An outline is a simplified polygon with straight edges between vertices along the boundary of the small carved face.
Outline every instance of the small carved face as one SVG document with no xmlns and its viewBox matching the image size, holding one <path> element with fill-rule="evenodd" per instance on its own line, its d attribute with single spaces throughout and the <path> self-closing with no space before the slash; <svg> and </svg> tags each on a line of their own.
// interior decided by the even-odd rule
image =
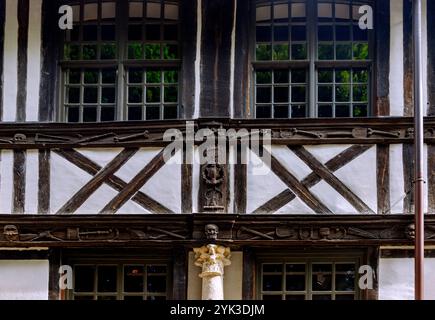
<svg viewBox="0 0 435 320">
<path fill-rule="evenodd" d="M 15 241 L 19 241 L 19 235 L 18 228 L 14 225 L 6 225 L 4 228 L 4 229 L 3 233 L 6 239 L 7 240 L 12 242 Z"/>
<path fill-rule="evenodd" d="M 411 224 L 407 226 L 405 232 L 406 237 L 410 240 L 415 240 L 415 224 Z"/>
<path fill-rule="evenodd" d="M 217 240 L 219 232 L 219 228 L 215 225 L 214 224 L 210 224 L 205 226 L 205 234 L 208 240 Z"/>
<path fill-rule="evenodd" d="M 209 164 L 205 166 L 204 166 L 202 170 L 202 176 L 205 182 L 210 185 L 217 185 L 223 182 L 224 174 L 223 167 L 217 164 Z"/>
<path fill-rule="evenodd" d="M 331 230 L 328 228 L 320 228 L 319 231 L 319 235 L 320 235 L 322 239 L 327 239 L 331 233 Z"/>
</svg>

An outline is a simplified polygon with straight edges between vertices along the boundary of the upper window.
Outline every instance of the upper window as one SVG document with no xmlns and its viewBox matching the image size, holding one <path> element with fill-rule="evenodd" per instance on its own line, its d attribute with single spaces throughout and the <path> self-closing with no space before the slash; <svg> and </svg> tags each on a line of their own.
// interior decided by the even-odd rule
<svg viewBox="0 0 435 320">
<path fill-rule="evenodd" d="M 62 63 L 63 86 L 61 119 L 68 122 L 93 122 L 123 120 L 149 120 L 176 119 L 179 115 L 179 85 L 178 74 L 181 67 L 179 37 L 179 0 L 152 0 L 114 1 L 107 0 L 91 1 L 82 0 L 67 2 L 72 6 L 74 14 L 74 29 L 65 32 Z"/>
<path fill-rule="evenodd" d="M 372 72 L 372 36 L 370 30 L 360 28 L 359 23 L 361 16 L 360 7 L 368 2 L 349 0 L 270 0 L 266 1 L 256 1 L 256 35 L 254 68 L 255 72 L 255 118 L 293 118 L 316 117 L 322 118 L 339 117 L 366 117 L 370 115 L 370 80 Z"/>
</svg>

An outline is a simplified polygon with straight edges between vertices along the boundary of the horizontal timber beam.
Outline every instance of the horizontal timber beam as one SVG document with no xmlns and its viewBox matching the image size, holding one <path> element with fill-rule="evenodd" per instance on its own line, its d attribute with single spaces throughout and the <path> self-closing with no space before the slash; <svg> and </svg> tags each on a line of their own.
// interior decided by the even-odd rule
<svg viewBox="0 0 435 320">
<path fill-rule="evenodd" d="M 176 129 L 185 135 L 187 123 L 193 124 L 196 131 L 203 128 L 222 129 L 271 130 L 273 144 L 286 145 L 323 144 L 380 144 L 413 143 L 413 119 L 408 117 L 390 117 L 384 118 L 350 119 L 299 119 L 275 120 L 201 119 L 189 121 L 184 120 L 170 121 L 134 122 L 124 122 L 81 124 L 49 123 L 45 124 L 25 123 L 0 123 L 0 149 L 40 149 L 90 147 L 147 147 L 164 146 L 169 143 L 163 140 L 163 136 L 167 129 Z M 435 117 L 427 117 L 425 121 L 425 138 L 427 144 L 435 144 Z"/>
<path fill-rule="evenodd" d="M 378 246 L 395 245 L 413 245 L 413 215 L 384 216 L 360 215 L 327 215 L 317 216 L 283 215 L 276 216 L 264 215 L 250 215 L 194 214 L 186 215 L 172 214 L 161 216 L 150 215 L 132 216 L 60 216 L 0 215 L 0 246 L 17 248 L 24 247 L 57 247 L 64 248 L 87 247 L 148 247 L 160 245 L 190 247 L 205 244 L 210 241 L 205 238 L 204 227 L 208 224 L 216 224 L 220 230 L 217 242 L 233 247 L 250 246 L 305 246 L 314 245 L 318 246 L 341 245 L 347 246 L 372 245 Z M 435 245 L 435 216 L 428 214 L 425 234 L 427 245 Z"/>
</svg>

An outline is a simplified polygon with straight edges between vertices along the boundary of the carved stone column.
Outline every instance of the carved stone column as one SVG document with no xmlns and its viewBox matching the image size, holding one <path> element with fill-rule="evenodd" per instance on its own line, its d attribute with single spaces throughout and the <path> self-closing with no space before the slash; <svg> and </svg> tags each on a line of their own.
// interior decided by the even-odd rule
<svg viewBox="0 0 435 320">
<path fill-rule="evenodd" d="M 209 245 L 194 249 L 195 255 L 195 265 L 201 267 L 202 271 L 199 275 L 202 279 L 202 300 L 224 300 L 224 295 L 223 279 L 224 273 L 224 267 L 231 264 L 230 259 L 231 255 L 230 248 L 213 244 L 209 244 Z"/>
</svg>

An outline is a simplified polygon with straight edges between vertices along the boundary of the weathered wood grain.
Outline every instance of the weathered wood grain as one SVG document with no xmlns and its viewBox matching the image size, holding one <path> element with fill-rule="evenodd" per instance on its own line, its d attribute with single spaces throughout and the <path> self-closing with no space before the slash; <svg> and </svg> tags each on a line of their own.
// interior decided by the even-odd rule
<svg viewBox="0 0 435 320">
<path fill-rule="evenodd" d="M 51 174 L 50 163 L 51 153 L 49 149 L 43 149 L 39 151 L 39 168 L 38 191 L 38 214 L 45 214 L 49 213 L 50 207 L 50 196 Z"/>
<path fill-rule="evenodd" d="M 24 213 L 25 209 L 25 197 L 26 175 L 26 160 L 27 152 L 24 150 L 14 150 L 13 169 L 13 210 L 12 208 L 14 214 L 20 214 Z"/>
<path fill-rule="evenodd" d="M 377 178 L 377 200 L 378 214 L 384 214 L 390 211 L 390 163 L 390 147 L 387 145 L 377 145 L 377 170 L 376 174 Z"/>
</svg>

